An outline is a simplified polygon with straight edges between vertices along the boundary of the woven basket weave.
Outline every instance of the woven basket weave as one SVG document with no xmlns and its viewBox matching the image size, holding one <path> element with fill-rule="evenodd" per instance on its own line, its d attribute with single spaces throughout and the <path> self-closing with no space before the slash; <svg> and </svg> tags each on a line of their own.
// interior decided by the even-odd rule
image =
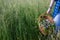
<svg viewBox="0 0 60 40">
<path fill-rule="evenodd" d="M 42 13 L 38 18 L 38 24 L 40 32 L 41 33 L 44 35 L 47 35 L 52 34 L 55 28 L 55 25 L 52 17 L 50 17 L 52 16 L 46 13 Z"/>
</svg>

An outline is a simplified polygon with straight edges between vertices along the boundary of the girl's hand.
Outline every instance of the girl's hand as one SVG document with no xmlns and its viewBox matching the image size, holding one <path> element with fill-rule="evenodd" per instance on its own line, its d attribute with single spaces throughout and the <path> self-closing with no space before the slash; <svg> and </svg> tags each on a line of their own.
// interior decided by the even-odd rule
<svg viewBox="0 0 60 40">
<path fill-rule="evenodd" d="M 54 23 L 53 18 L 51 16 L 47 16 L 47 19 L 51 22 L 49 23 Z"/>
</svg>

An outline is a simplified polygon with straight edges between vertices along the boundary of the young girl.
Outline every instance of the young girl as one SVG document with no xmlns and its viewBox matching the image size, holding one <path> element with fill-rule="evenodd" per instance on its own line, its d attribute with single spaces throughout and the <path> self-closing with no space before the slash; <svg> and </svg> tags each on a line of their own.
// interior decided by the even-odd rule
<svg viewBox="0 0 60 40">
<path fill-rule="evenodd" d="M 60 0 L 51 0 L 50 5 L 47 11 L 47 13 L 50 13 L 51 10 L 53 5 L 54 5 L 55 2 L 55 4 L 54 11 L 52 15 L 54 21 L 56 26 L 56 30 L 55 30 L 57 34 L 60 29 Z"/>
</svg>

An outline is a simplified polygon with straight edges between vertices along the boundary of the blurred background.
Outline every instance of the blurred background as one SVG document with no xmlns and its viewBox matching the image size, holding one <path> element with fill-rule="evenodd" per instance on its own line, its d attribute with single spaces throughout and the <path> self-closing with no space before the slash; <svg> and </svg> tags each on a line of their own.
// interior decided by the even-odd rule
<svg viewBox="0 0 60 40">
<path fill-rule="evenodd" d="M 38 17 L 41 13 L 46 12 L 49 6 L 50 0 L 0 0 L 0 40 L 40 40 L 40 37 L 38 27 L 36 21 Z"/>
</svg>

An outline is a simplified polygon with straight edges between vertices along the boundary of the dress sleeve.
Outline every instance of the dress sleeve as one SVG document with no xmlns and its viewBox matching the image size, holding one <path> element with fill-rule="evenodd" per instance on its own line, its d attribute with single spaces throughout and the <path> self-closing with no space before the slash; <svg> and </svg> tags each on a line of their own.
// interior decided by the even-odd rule
<svg viewBox="0 0 60 40">
<path fill-rule="evenodd" d="M 57 1 L 59 0 L 54 0 Z"/>
</svg>

